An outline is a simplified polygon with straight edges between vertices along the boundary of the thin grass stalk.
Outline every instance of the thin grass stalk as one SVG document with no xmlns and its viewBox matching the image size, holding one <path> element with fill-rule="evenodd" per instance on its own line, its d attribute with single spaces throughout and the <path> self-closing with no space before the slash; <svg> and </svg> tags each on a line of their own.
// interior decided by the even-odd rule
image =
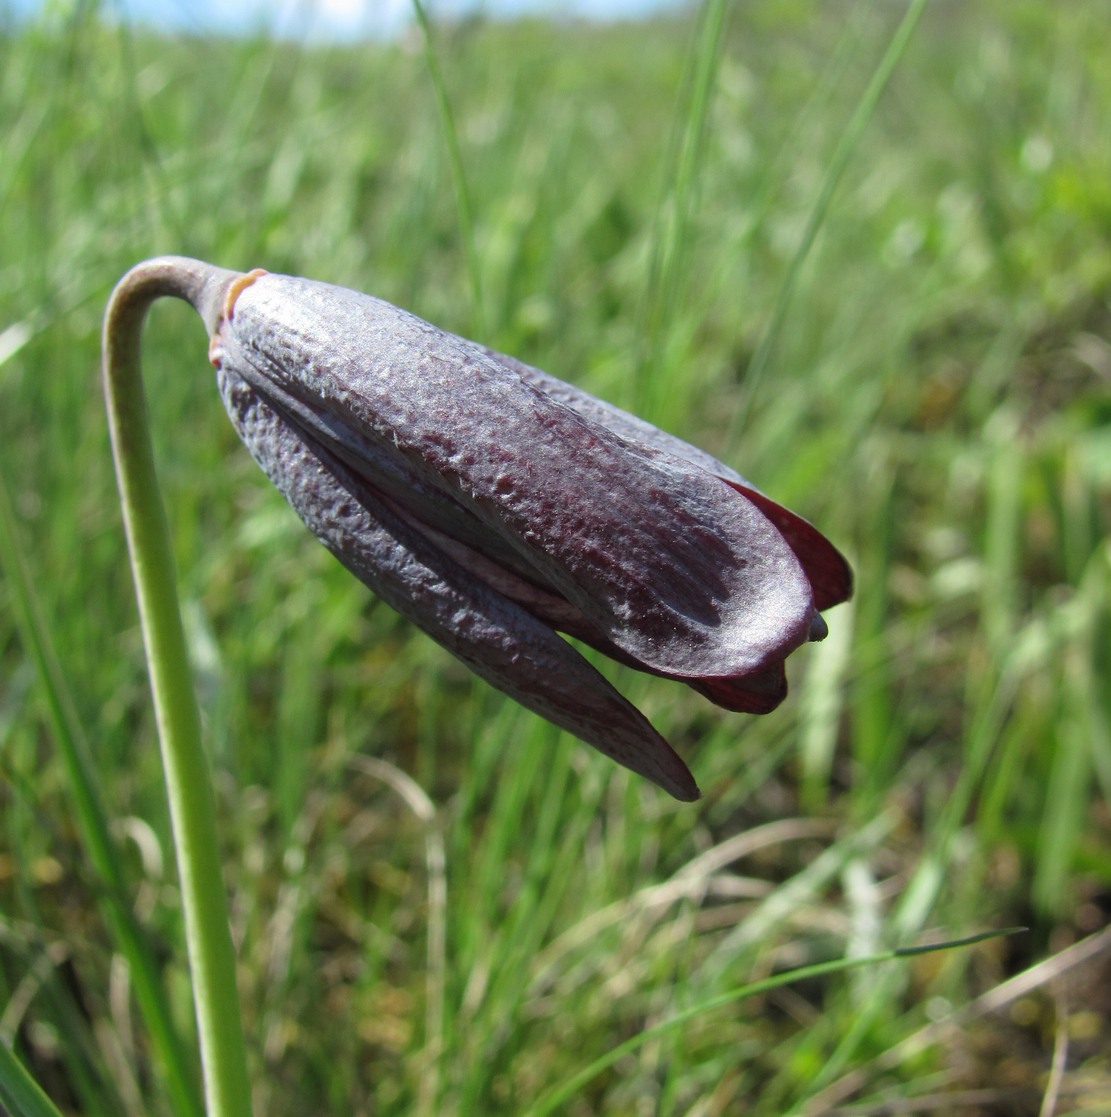
<svg viewBox="0 0 1111 1117">
<path fill-rule="evenodd" d="M 1070 909 L 1070 887 L 1073 878 L 1070 870 L 1079 852 L 1090 815 L 1085 805 L 1092 799 L 1098 750 L 1108 742 L 1108 730 L 1098 699 L 1101 690 L 1096 667 L 1099 655 L 1097 640 L 1107 604 L 1111 550 L 1104 548 L 1093 555 L 1072 600 L 1059 610 L 1053 625 L 1062 631 L 1051 659 L 1060 662 L 1057 748 L 1051 761 L 1040 827 L 1032 891 L 1035 904 L 1046 915 L 1065 915 Z"/>
<path fill-rule="evenodd" d="M 836 189 L 892 75 L 907 47 L 928 0 L 912 0 L 841 136 L 829 164 L 802 234 L 776 295 L 769 322 L 746 370 L 742 400 L 734 416 L 729 442 L 734 442 L 739 431 L 743 428 L 756 393 L 769 365 L 772 352 L 777 341 L 802 270 L 827 215 Z"/>
<path fill-rule="evenodd" d="M 472 297 L 475 336 L 483 337 L 487 336 L 483 290 L 474 232 L 473 212 L 463 167 L 457 132 L 438 59 L 433 42 L 431 26 L 421 0 L 411 0 L 415 16 L 421 31 L 425 59 L 436 102 L 443 138 L 446 146 L 457 210 L 460 233 L 465 254 Z"/>
<path fill-rule="evenodd" d="M 701 13 L 687 62 L 689 91 L 684 90 L 681 113 L 687 117 L 675 121 L 671 150 L 672 170 L 655 224 L 644 306 L 640 315 L 641 343 L 635 373 L 635 409 L 651 418 L 659 418 L 661 387 L 670 387 L 667 377 L 658 375 L 663 346 L 677 306 L 691 239 L 691 231 L 696 209 L 696 192 L 704 154 L 706 133 L 720 59 L 720 47 L 726 22 L 727 6 L 724 0 L 706 0 Z"/>
<path fill-rule="evenodd" d="M 65 769 L 84 846 L 94 870 L 104 886 L 99 892 L 103 916 L 114 942 L 126 960 L 139 1009 L 146 1024 L 174 1111 L 184 1117 L 200 1117 L 203 1110 L 191 1060 L 175 1029 L 168 1004 L 149 945 L 128 904 L 119 848 L 109 829 L 108 814 L 100 794 L 95 765 L 68 690 L 64 676 L 16 531 L 15 519 L 4 478 L 0 474 L 0 566 L 8 582 L 21 641 L 37 672 L 57 746 Z"/>
<path fill-rule="evenodd" d="M 794 982 L 800 982 L 823 976 L 900 960 L 913 955 L 966 947 L 993 938 L 1015 933 L 1018 928 L 1007 928 L 997 931 L 989 931 L 942 943 L 901 948 L 853 958 L 843 958 L 799 967 L 733 989 L 680 1011 L 660 1023 L 647 1028 L 614 1047 L 545 1095 L 527 1113 L 527 1117 L 545 1117 L 558 1111 L 586 1085 L 602 1072 L 651 1041 L 719 1008 L 739 1002 Z"/>
<path fill-rule="evenodd" d="M 103 338 L 104 386 L 118 480 L 152 688 L 181 887 L 187 945 L 200 1043 L 207 1111 L 210 1117 L 244 1117 L 251 1112 L 249 1075 L 236 984 L 236 968 L 218 847 L 210 770 L 202 747 L 200 721 L 178 602 L 176 569 L 155 468 L 141 373 L 140 341 L 143 322 L 153 300 L 167 294 L 199 304 L 204 278 L 195 262 L 162 260 L 136 266 L 119 282 L 106 311 Z"/>
<path fill-rule="evenodd" d="M 10 1049 L 0 1040 L 0 1111 L 15 1117 L 61 1117 L 61 1114 L 24 1066 Z"/>
</svg>

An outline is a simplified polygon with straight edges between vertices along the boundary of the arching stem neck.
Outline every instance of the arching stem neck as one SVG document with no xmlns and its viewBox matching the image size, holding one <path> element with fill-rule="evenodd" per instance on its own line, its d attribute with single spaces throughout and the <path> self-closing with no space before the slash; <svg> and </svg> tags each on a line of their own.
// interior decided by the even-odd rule
<svg viewBox="0 0 1111 1117">
<path fill-rule="evenodd" d="M 181 619 L 176 574 L 167 521 L 157 479 L 141 373 L 140 345 L 143 323 L 150 306 L 160 296 L 174 296 L 192 304 L 212 332 L 217 325 L 226 289 L 239 275 L 182 257 L 162 257 L 136 265 L 117 285 L 106 310 L 103 334 L 103 378 L 115 463 L 147 657 L 175 843 L 209 1117 L 249 1117 L 250 1087 L 236 983 L 235 961 L 217 839 L 211 777 L 201 741 L 200 721 Z"/>
</svg>

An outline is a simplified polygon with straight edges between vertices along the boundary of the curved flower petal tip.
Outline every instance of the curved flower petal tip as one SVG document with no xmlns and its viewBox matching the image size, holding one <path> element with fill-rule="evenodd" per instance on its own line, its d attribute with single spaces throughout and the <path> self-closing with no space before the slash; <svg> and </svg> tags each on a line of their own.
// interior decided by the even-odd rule
<svg viewBox="0 0 1111 1117">
<path fill-rule="evenodd" d="M 849 597 L 852 577 L 846 562 L 815 528 L 752 488 L 745 479 L 701 451 L 539 370 L 443 331 L 379 299 L 320 282 L 256 272 L 231 282 L 210 346 L 228 413 L 252 454 L 313 532 L 366 584 L 494 686 L 684 800 L 697 797 L 698 789 L 684 764 L 650 724 L 557 634 L 566 633 L 639 670 L 686 682 L 726 709 L 764 713 L 776 707 L 787 692 L 782 662 L 797 646 L 826 632 L 819 611 Z"/>
<path fill-rule="evenodd" d="M 817 529 L 807 521 L 748 485 L 730 481 L 733 486 L 755 504 L 785 538 L 802 564 L 812 588 L 816 610 L 824 610 L 849 599 L 853 591 L 853 574 L 848 562 Z M 822 621 L 819 635 L 811 639 L 823 639 L 827 632 Z"/>
</svg>

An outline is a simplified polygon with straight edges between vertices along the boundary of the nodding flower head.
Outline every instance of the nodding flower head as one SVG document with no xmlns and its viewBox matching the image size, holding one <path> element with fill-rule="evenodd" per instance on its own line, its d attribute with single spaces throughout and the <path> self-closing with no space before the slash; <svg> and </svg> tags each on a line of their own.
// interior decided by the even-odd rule
<svg viewBox="0 0 1111 1117">
<path fill-rule="evenodd" d="M 779 705 L 786 692 L 784 658 L 802 643 L 826 635 L 820 612 L 851 595 L 851 573 L 846 562 L 818 531 L 707 454 L 606 403 L 525 364 L 443 331 L 379 299 L 323 283 L 257 271 L 208 283 L 204 312 L 212 332 L 210 355 L 229 416 L 252 455 L 315 535 L 369 588 L 495 687 L 685 801 L 699 796 L 688 768 L 650 724 L 558 633 L 565 633 L 634 668 L 686 683 L 728 710 L 764 713 Z"/>
</svg>

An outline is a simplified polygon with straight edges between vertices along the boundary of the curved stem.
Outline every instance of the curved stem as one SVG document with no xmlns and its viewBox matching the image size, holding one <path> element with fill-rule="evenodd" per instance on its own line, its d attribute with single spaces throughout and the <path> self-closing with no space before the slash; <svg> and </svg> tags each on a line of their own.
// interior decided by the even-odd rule
<svg viewBox="0 0 1111 1117">
<path fill-rule="evenodd" d="M 190 302 L 214 329 L 227 286 L 237 275 L 186 258 L 164 257 L 137 265 L 117 285 L 106 311 L 103 335 L 103 377 L 115 462 L 148 662 L 179 872 L 208 1112 L 211 1117 L 243 1117 L 250 1114 L 250 1088 L 236 984 L 235 961 L 217 842 L 210 772 L 201 742 L 200 722 L 178 604 L 176 571 L 156 473 L 141 375 L 140 338 L 145 315 L 154 300 L 167 294 Z"/>
</svg>

